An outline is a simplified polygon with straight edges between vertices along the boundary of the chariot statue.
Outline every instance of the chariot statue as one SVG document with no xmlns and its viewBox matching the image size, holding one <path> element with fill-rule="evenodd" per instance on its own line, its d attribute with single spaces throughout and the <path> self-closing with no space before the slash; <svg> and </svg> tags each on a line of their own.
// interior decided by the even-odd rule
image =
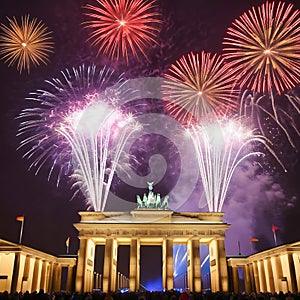
<svg viewBox="0 0 300 300">
<path fill-rule="evenodd" d="M 169 196 L 167 195 L 164 197 L 162 199 L 159 193 L 155 194 L 153 191 L 153 186 L 154 182 L 147 182 L 148 188 L 148 196 L 145 192 L 142 198 L 138 195 L 136 196 L 137 198 L 138 209 L 168 209 L 168 204 Z"/>
</svg>

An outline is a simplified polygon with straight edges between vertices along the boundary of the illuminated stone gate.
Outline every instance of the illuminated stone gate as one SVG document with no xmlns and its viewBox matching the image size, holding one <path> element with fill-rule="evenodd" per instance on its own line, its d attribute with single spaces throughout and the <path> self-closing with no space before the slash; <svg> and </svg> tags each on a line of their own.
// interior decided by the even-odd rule
<svg viewBox="0 0 300 300">
<path fill-rule="evenodd" d="M 77 269 L 75 287 L 78 292 L 92 292 L 93 286 L 95 251 L 96 245 L 105 245 L 102 284 L 103 292 L 117 291 L 117 273 L 118 245 L 130 245 L 130 253 L 129 286 L 131 292 L 138 290 L 140 285 L 140 245 L 157 245 L 162 247 L 162 288 L 168 290 L 174 287 L 173 244 L 183 244 L 187 245 L 188 255 L 187 264 L 188 286 L 192 291 L 197 292 L 201 290 L 200 244 L 206 244 L 209 248 L 211 284 L 212 291 L 228 291 L 228 277 L 225 248 L 224 246 L 225 232 L 230 226 L 222 221 L 223 213 L 202 213 L 184 212 L 178 213 L 168 210 L 137 209 L 130 212 L 79 212 L 81 219 L 80 223 L 73 224 L 79 232 L 80 247 L 78 253 Z"/>
</svg>

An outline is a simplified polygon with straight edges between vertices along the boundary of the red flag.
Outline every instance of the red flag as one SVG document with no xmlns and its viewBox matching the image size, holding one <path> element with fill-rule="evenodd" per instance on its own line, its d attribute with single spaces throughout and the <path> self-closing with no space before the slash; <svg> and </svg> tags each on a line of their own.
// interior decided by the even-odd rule
<svg viewBox="0 0 300 300">
<path fill-rule="evenodd" d="M 22 221 L 23 223 L 24 219 L 24 216 L 23 215 L 21 216 L 17 216 L 16 219 L 18 221 Z"/>
<path fill-rule="evenodd" d="M 250 238 L 250 242 L 258 242 L 259 240 L 260 239 L 254 238 Z"/>
<path fill-rule="evenodd" d="M 279 229 L 279 227 L 275 225 L 272 225 L 272 231 L 273 233 Z"/>
</svg>

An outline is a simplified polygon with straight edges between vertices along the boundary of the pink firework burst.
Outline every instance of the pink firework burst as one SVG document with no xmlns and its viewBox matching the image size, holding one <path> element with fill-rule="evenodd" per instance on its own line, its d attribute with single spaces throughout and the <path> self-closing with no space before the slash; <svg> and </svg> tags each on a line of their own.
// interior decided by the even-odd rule
<svg viewBox="0 0 300 300">
<path fill-rule="evenodd" d="M 253 91 L 265 93 L 265 92 L 272 93 L 272 89 L 281 94 L 286 90 L 290 89 L 300 82 L 300 19 L 299 10 L 293 10 L 293 5 L 280 2 L 277 3 L 268 1 L 257 8 L 253 7 L 250 11 L 246 12 L 233 22 L 231 27 L 227 31 L 227 37 L 224 38 L 224 57 L 235 70 L 239 77 L 239 83 L 242 88 L 247 88 Z"/>
<path fill-rule="evenodd" d="M 181 122 L 189 124 L 204 118 L 211 116 L 211 114 L 221 116 L 234 111 L 237 106 L 236 97 L 237 99 L 237 92 L 234 88 L 234 81 L 233 72 L 224 62 L 223 58 L 217 54 L 207 53 L 203 51 L 200 53 L 191 53 L 186 56 L 183 56 L 173 64 L 170 67 L 164 77 L 168 79 L 164 82 L 163 89 L 164 99 L 168 101 L 167 108 L 171 115 Z"/>
<path fill-rule="evenodd" d="M 89 39 L 93 46 L 99 46 L 98 54 L 103 52 L 113 59 L 125 58 L 128 63 L 128 55 L 132 53 L 134 57 L 139 58 L 140 53 L 147 59 L 145 49 L 155 44 L 161 21 L 160 15 L 155 9 L 154 1 L 134 0 L 97 0 L 98 6 L 87 4 L 84 8 L 88 11 L 84 13 L 89 19 L 83 23 L 84 27 L 92 30 L 89 35 Z"/>
</svg>

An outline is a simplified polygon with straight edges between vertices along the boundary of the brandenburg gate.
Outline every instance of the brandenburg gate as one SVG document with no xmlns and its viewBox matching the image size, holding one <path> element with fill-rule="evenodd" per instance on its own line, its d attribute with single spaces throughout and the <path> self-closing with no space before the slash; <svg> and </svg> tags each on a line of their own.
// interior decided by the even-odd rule
<svg viewBox="0 0 300 300">
<path fill-rule="evenodd" d="M 79 233 L 80 245 L 78 255 L 75 289 L 79 292 L 85 292 L 92 291 L 93 285 L 94 266 L 96 245 L 105 245 L 102 281 L 103 292 L 117 291 L 117 277 L 118 245 L 130 245 L 129 291 L 137 291 L 140 286 L 140 245 L 157 245 L 162 247 L 162 285 L 163 289 L 169 290 L 174 288 L 173 244 L 185 244 L 187 248 L 187 279 L 188 287 L 195 292 L 201 291 L 200 243 L 208 245 L 209 251 L 211 286 L 212 291 L 228 291 L 228 277 L 226 257 L 224 242 L 225 232 L 230 225 L 223 222 L 223 213 L 213 213 L 175 212 L 168 209 L 145 209 L 139 208 L 129 212 L 79 212 L 81 219 L 79 223 L 73 224 Z"/>
</svg>

